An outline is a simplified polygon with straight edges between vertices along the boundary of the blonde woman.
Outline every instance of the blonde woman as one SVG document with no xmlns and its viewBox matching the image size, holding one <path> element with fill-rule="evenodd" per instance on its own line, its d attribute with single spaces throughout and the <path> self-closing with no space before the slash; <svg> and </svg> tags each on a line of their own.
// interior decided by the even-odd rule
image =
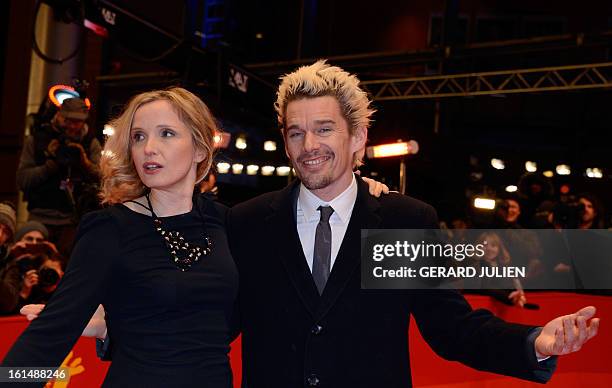
<svg viewBox="0 0 612 388">
<path fill-rule="evenodd" d="M 486 241 L 484 252 L 480 265 L 491 267 L 501 267 L 510 265 L 511 261 L 511 257 L 503 241 L 497 233 L 493 232 L 483 232 L 479 238 L 479 243 Z M 523 307 L 527 301 L 525 294 L 518 279 L 511 279 L 508 283 L 508 288 L 512 290 L 486 290 L 488 294 L 499 299 L 504 303 L 511 304 L 516 306 Z"/>
<path fill-rule="evenodd" d="M 104 382 L 105 387 L 121 386 L 174 387 L 191 386 L 227 388 L 231 386 L 231 372 L 228 360 L 230 337 L 229 324 L 238 288 L 238 275 L 228 247 L 224 224 L 226 208 L 201 196 L 193 197 L 194 186 L 207 174 L 212 164 L 215 121 L 205 104 L 196 96 L 181 87 L 138 94 L 127 105 L 123 113 L 111 123 L 117 132 L 106 144 L 102 161 L 102 200 L 108 207 L 83 218 L 68 269 L 56 293 L 44 310 L 15 343 L 1 366 L 59 366 L 100 304 L 104 306 L 109 335 L 113 337 L 112 362 Z"/>
</svg>

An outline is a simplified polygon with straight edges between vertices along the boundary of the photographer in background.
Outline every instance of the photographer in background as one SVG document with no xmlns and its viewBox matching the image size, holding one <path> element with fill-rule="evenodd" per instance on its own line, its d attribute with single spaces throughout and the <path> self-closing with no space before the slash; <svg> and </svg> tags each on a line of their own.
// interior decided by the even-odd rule
<svg viewBox="0 0 612 388">
<path fill-rule="evenodd" d="M 88 108 L 81 98 L 71 98 L 63 101 L 59 111 L 54 115 L 50 122 L 44 122 L 33 128 L 33 134 L 25 139 L 17 174 L 17 185 L 23 192 L 28 203 L 29 219 L 43 223 L 49 229 L 49 239 L 57 244 L 58 248 L 63 255 L 68 257 L 74 236 L 76 223 L 82 214 L 97 207 L 96 189 L 99 173 L 98 165 L 101 154 L 101 144 L 88 130 L 86 123 L 89 113 Z"/>
<path fill-rule="evenodd" d="M 49 234 L 48 229 L 41 223 L 37 221 L 28 221 L 20 227 L 17 231 L 15 235 L 15 245 L 22 244 L 33 244 L 40 243 L 44 242 L 48 240 Z"/>
<path fill-rule="evenodd" d="M 28 245 L 39 244 L 47 244 L 53 252 L 58 252 L 57 247 L 52 242 L 48 241 L 49 233 L 46 227 L 41 223 L 37 221 L 28 221 L 18 229 L 15 235 L 15 243 L 9 248 L 9 257 L 12 258 L 16 257 L 15 252 L 21 249 L 27 248 Z"/>
<path fill-rule="evenodd" d="M 538 279 L 542 274 L 544 270 L 541 260 L 542 252 L 541 244 L 538 238 L 531 230 L 523 228 L 519 222 L 521 218 L 523 203 L 518 195 L 510 193 L 503 196 L 499 202 L 495 210 L 495 219 L 492 227 L 498 229 L 504 229 L 504 232 L 500 231 L 500 236 L 508 250 L 510 255 L 513 259 L 513 263 L 519 266 L 528 268 L 525 281 L 526 285 L 537 283 Z"/>
<path fill-rule="evenodd" d="M 605 229 L 604 216 L 605 212 L 598 198 L 589 193 L 583 193 L 576 196 L 572 195 L 566 195 L 548 209 L 540 209 L 540 218 L 546 217 L 548 224 L 558 232 L 549 236 L 549 241 L 544 241 L 545 262 L 548 270 L 555 278 L 560 287 L 576 286 L 581 287 L 582 281 L 577 276 L 576 267 L 597 268 L 602 274 L 609 273 L 609 262 L 607 254 L 609 250 L 603 242 L 597 238 L 597 233 L 588 234 L 582 233 L 564 233 L 564 231 L 578 230 Z M 581 253 L 576 261 L 574 256 L 577 252 Z M 588 269 L 583 269 L 583 275 L 589 273 Z"/>
<path fill-rule="evenodd" d="M 0 314 L 17 314 L 20 308 L 27 304 L 46 303 L 56 288 L 64 273 L 65 261 L 50 243 L 45 242 L 38 244 L 27 244 L 13 248 L 10 255 L 11 259 L 7 266 L 0 274 Z"/>
<path fill-rule="evenodd" d="M 582 205 L 580 221 L 578 227 L 581 229 L 605 229 L 604 214 L 604 209 L 599 199 L 592 194 L 588 193 L 583 193 L 578 196 L 578 202 Z"/>
<path fill-rule="evenodd" d="M 563 197 L 556 203 L 552 207 L 548 213 L 542 212 L 541 218 L 546 216 L 548 222 L 552 228 L 559 229 L 606 229 L 605 218 L 605 212 L 603 206 L 598 198 L 590 193 L 582 193 L 576 196 L 574 195 L 568 195 Z"/>
<path fill-rule="evenodd" d="M 519 223 L 519 218 L 521 214 L 521 205 L 519 201 L 518 197 L 508 195 L 499 205 L 496 210 L 498 212 L 497 216 L 499 217 L 499 226 L 503 228 L 516 229 L 523 228 Z"/>
</svg>

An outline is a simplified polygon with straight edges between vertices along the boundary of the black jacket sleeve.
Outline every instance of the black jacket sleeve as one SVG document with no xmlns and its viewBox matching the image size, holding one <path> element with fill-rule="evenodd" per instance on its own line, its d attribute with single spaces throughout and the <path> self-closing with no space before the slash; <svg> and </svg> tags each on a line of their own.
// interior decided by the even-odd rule
<svg viewBox="0 0 612 388">
<path fill-rule="evenodd" d="M 228 238 L 228 242 L 232 256 L 238 268 L 240 268 L 237 260 L 239 256 L 236 253 L 234 248 L 239 244 L 239 240 L 236 235 L 238 234 L 234 231 L 235 226 L 233 216 L 233 212 L 231 208 L 226 212 L 226 230 Z M 240 302 L 240 297 L 237 297 L 234 305 L 234 309 L 232 314 L 232 318 L 230 324 L 230 335 L 232 342 L 241 332 L 241 318 L 239 300 Z M 240 292 L 240 284 L 239 286 L 239 294 Z"/>
<path fill-rule="evenodd" d="M 416 293 L 413 314 L 420 331 L 426 341 L 436 353 L 445 359 L 459 361 L 473 368 L 540 382 L 545 382 L 537 372 L 540 368 L 532 360 L 536 356 L 529 357 L 529 351 L 533 352 L 533 348 L 528 346 L 528 337 L 534 327 L 506 322 L 492 315 L 489 311 L 481 309 L 473 310 L 462 296 L 454 291 L 438 290 L 424 290 Z"/>
<path fill-rule="evenodd" d="M 550 363 L 539 365 L 535 359 L 533 340 L 529 337 L 536 327 L 506 322 L 496 317 L 490 312 L 483 309 L 473 310 L 464 297 L 457 292 L 446 290 L 422 290 L 415 293 L 412 313 L 423 337 L 435 352 L 445 359 L 459 361 L 473 368 L 543 383 L 549 379 L 554 368 Z M 430 205 L 422 208 L 423 223 L 425 228 L 438 229 L 438 219 L 435 211 Z"/>
</svg>

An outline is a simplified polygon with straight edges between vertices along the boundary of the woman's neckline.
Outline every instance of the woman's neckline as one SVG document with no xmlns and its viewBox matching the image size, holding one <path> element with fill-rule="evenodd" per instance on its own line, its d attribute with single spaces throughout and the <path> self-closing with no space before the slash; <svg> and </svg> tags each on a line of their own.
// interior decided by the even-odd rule
<svg viewBox="0 0 612 388">
<path fill-rule="evenodd" d="M 126 202 L 119 204 L 130 212 L 150 219 L 153 218 L 151 212 L 141 205 L 144 205 L 139 202 L 138 201 L 139 205 L 134 204 L 134 209 L 127 205 L 127 200 Z M 157 218 L 162 219 L 170 219 L 183 217 L 192 214 L 195 210 L 196 203 L 194 203 L 191 209 L 187 212 L 180 213 L 172 215 L 166 216 L 157 216 Z M 134 203 L 137 201 L 128 201 Z M 142 212 L 138 211 L 142 209 Z M 134 210 L 138 208 L 139 210 Z"/>
</svg>

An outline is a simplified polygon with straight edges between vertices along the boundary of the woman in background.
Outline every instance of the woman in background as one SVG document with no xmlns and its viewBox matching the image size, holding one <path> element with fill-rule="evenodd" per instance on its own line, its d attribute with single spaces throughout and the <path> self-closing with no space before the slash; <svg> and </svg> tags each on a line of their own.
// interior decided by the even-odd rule
<svg viewBox="0 0 612 388">
<path fill-rule="evenodd" d="M 497 267 L 509 266 L 511 263 L 511 257 L 502 240 L 498 234 L 494 232 L 483 232 L 478 239 L 478 244 L 486 242 L 483 256 L 480 260 L 480 266 Z M 506 304 L 511 304 L 516 306 L 523 307 L 527 301 L 526 297 L 520 282 L 518 279 L 507 279 L 507 289 L 487 289 L 486 279 L 485 277 L 482 286 L 484 293 L 497 299 Z M 499 279 L 495 282 L 499 285 Z M 476 272 L 480 273 L 480 269 Z"/>
</svg>

